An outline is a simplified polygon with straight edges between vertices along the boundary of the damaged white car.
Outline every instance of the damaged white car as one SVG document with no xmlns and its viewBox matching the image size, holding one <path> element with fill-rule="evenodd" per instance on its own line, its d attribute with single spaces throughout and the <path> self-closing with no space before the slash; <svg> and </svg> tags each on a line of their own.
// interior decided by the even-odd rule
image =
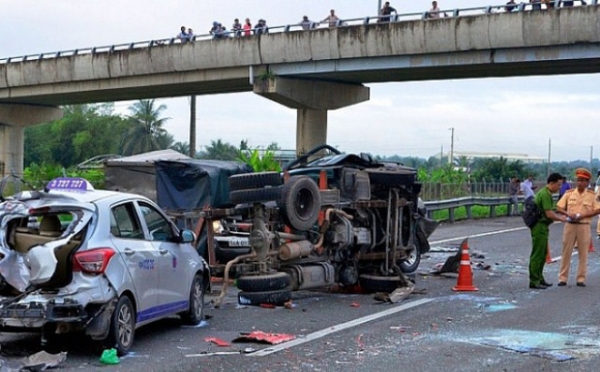
<svg viewBox="0 0 600 372">
<path fill-rule="evenodd" d="M 55 334 L 82 331 L 94 339 L 104 341 L 107 347 L 115 347 L 120 355 L 127 353 L 132 345 L 136 328 L 167 316 L 178 315 L 188 324 L 199 324 L 203 318 L 204 298 L 210 276 L 208 266 L 192 246 L 195 237 L 192 231 L 185 229 L 180 231 L 153 202 L 143 196 L 95 189 L 84 179 L 62 178 L 51 181 L 44 191 L 24 191 L 3 199 L 0 205 L 0 331 L 42 331 L 42 344 L 47 343 Z"/>
</svg>

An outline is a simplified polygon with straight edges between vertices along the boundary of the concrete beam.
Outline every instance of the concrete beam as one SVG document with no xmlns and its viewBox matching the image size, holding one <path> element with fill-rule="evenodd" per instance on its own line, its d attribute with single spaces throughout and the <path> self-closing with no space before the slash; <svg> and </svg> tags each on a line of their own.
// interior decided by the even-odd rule
<svg viewBox="0 0 600 372">
<path fill-rule="evenodd" d="M 13 172 L 19 175 L 23 175 L 24 149 L 24 127 L 36 124 L 52 121 L 62 118 L 63 114 L 61 109 L 54 107 L 37 106 L 13 104 L 0 104 L 0 176 L 4 176 Z"/>
<path fill-rule="evenodd" d="M 290 108 L 297 109 L 296 148 L 297 157 L 318 145 L 327 144 L 327 111 L 355 104 L 368 100 L 370 96 L 370 89 L 360 84 L 348 84 L 309 80 L 274 77 L 255 81 L 254 86 L 255 93 Z"/>
<path fill-rule="evenodd" d="M 23 127 L 48 122 L 62 118 L 63 114 L 61 109 L 56 107 L 27 105 L 25 104 L 4 104 L 0 103 L 0 124 Z"/>
<path fill-rule="evenodd" d="M 357 84 L 348 84 L 309 80 L 285 78 L 275 77 L 276 78 L 260 79 L 254 83 L 254 93 L 255 93 L 290 108 L 300 109 L 329 110 L 337 109 L 369 100 L 370 96 L 370 88 Z"/>
</svg>

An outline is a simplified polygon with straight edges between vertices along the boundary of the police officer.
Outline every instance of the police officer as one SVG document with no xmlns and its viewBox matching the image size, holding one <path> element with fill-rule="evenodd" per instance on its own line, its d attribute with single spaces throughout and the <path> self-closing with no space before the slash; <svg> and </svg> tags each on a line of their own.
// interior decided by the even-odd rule
<svg viewBox="0 0 600 372">
<path fill-rule="evenodd" d="M 543 212 L 539 221 L 531 228 L 532 246 L 529 265 L 529 288 L 534 289 L 545 289 L 553 284 L 546 281 L 543 276 L 543 271 L 545 263 L 548 245 L 549 229 L 549 225 L 554 221 L 566 221 L 566 217 L 553 211 L 553 203 L 552 194 L 558 192 L 560 188 L 562 180 L 562 176 L 557 173 L 551 173 L 547 179 L 547 185 L 540 190 L 534 197 L 534 201 L 538 208 Z"/>
<path fill-rule="evenodd" d="M 566 223 L 564 227 L 562 243 L 562 257 L 558 280 L 558 286 L 565 286 L 568 280 L 571 258 L 574 245 L 577 244 L 578 254 L 578 268 L 576 282 L 576 286 L 585 287 L 586 274 L 587 270 L 587 259 L 589 247 L 591 240 L 591 228 L 590 224 L 593 216 L 600 214 L 600 199 L 592 190 L 588 189 L 591 177 L 591 173 L 586 168 L 579 168 L 575 170 L 576 180 L 576 187 L 567 191 L 557 203 L 557 212 L 567 216 Z"/>
</svg>

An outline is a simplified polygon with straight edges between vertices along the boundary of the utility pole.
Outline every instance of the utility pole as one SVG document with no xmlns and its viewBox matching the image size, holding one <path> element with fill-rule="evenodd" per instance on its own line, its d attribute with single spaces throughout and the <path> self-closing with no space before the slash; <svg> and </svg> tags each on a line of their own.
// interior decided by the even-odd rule
<svg viewBox="0 0 600 372">
<path fill-rule="evenodd" d="M 441 145 L 440 160 L 440 166 L 442 166 L 443 160 L 443 145 Z"/>
<path fill-rule="evenodd" d="M 450 164 L 453 164 L 454 148 L 454 127 L 452 127 L 450 128 L 451 132 L 451 145 L 449 161 Z"/>
<path fill-rule="evenodd" d="M 547 176 L 551 175 L 550 174 L 551 160 L 551 138 L 549 138 L 548 156 L 547 165 Z"/>
<path fill-rule="evenodd" d="M 590 173 L 591 171 L 593 175 L 594 174 L 593 165 L 592 166 L 593 158 L 593 146 L 590 146 Z"/>
<path fill-rule="evenodd" d="M 378 6 L 376 14 L 379 16 L 380 14 L 380 12 L 382 8 L 382 1 L 380 0 L 378 0 Z"/>
<path fill-rule="evenodd" d="M 189 144 L 190 147 L 189 152 L 190 152 L 189 156 L 192 158 L 196 158 L 196 96 L 192 95 L 190 98 L 190 130 L 189 139 L 190 137 Z"/>
</svg>

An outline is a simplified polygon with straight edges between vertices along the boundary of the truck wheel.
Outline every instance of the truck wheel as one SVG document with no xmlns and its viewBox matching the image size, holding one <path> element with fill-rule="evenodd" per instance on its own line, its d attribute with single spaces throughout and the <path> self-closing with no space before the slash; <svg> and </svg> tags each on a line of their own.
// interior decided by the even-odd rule
<svg viewBox="0 0 600 372">
<path fill-rule="evenodd" d="M 130 299 L 126 296 L 122 296 L 118 301 L 113 312 L 110 327 L 109 334 L 106 340 L 106 347 L 116 348 L 118 356 L 122 356 L 128 353 L 134 341 L 135 327 L 135 311 Z"/>
<path fill-rule="evenodd" d="M 249 173 L 234 175 L 229 177 L 229 191 L 235 191 L 245 189 L 249 189 L 262 188 L 266 186 L 278 186 L 282 185 L 283 181 L 280 173 L 276 172 L 261 172 L 259 173 Z"/>
<path fill-rule="evenodd" d="M 281 196 L 281 185 L 276 187 L 268 187 L 257 189 L 247 189 L 232 191 L 229 196 L 230 200 L 233 204 L 258 203 L 278 200 Z"/>
<path fill-rule="evenodd" d="M 406 259 L 398 263 L 398 265 L 403 273 L 408 274 L 412 273 L 416 271 L 420 263 L 421 257 L 420 252 L 418 247 L 416 247 L 410 251 Z"/>
<path fill-rule="evenodd" d="M 409 284 L 407 282 L 403 277 L 399 276 L 383 276 L 363 274 L 359 278 L 359 282 L 361 287 L 365 292 L 370 293 L 381 292 L 390 293 L 399 287 L 406 286 Z"/>
<path fill-rule="evenodd" d="M 256 292 L 248 292 L 242 291 L 238 293 L 238 300 L 239 304 L 244 305 L 253 305 L 258 306 L 262 304 L 271 304 L 281 306 L 286 302 L 291 300 L 292 296 L 292 292 L 286 288 L 281 290 L 274 291 Z"/>
<path fill-rule="evenodd" d="M 318 219 L 321 204 L 320 193 L 317 185 L 309 176 L 292 176 L 282 187 L 281 197 L 278 202 L 278 206 L 282 212 L 282 217 L 285 223 L 297 230 L 304 231 L 309 230 L 314 226 Z"/>
<path fill-rule="evenodd" d="M 203 318 L 204 306 L 204 302 L 205 288 L 203 284 L 203 280 L 201 274 L 196 274 L 192 282 L 189 298 L 189 307 L 187 311 L 180 314 L 182 321 L 186 324 L 193 325 L 197 325 L 201 322 Z"/>
<path fill-rule="evenodd" d="M 251 292 L 274 291 L 284 289 L 291 285 L 291 279 L 288 273 L 282 272 L 276 272 L 272 274 L 254 276 L 248 275 L 240 276 L 237 280 L 237 287 L 242 291 Z"/>
</svg>

